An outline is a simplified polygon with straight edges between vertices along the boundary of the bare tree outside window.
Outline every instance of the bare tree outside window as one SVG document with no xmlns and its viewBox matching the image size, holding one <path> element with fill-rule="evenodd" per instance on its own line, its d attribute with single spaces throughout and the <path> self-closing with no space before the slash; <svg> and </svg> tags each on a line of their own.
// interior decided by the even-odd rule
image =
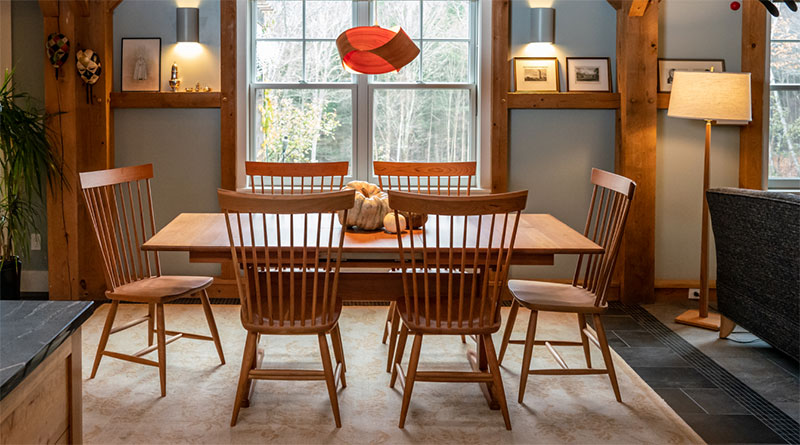
<svg viewBox="0 0 800 445">
<path fill-rule="evenodd" d="M 770 85 L 769 158 L 769 180 L 800 180 L 800 13 L 792 13 L 785 4 L 780 4 L 780 17 L 772 19 L 771 36 Z"/>
</svg>

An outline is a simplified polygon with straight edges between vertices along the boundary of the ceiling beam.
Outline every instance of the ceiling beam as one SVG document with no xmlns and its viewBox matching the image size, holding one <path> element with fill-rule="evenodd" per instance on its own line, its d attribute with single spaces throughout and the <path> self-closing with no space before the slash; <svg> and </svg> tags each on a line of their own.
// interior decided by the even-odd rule
<svg viewBox="0 0 800 445">
<path fill-rule="evenodd" d="M 629 12 L 629 16 L 634 17 L 639 17 L 643 16 L 646 10 L 650 0 L 633 0 Z"/>
</svg>

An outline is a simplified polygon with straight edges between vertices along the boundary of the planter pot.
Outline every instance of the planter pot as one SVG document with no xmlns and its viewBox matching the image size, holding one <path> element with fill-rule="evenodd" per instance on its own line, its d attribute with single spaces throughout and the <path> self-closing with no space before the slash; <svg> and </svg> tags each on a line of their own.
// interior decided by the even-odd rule
<svg viewBox="0 0 800 445">
<path fill-rule="evenodd" d="M 2 260 L 2 267 L 0 267 L 0 299 L 7 300 L 16 300 L 20 299 L 21 270 L 22 264 L 18 257 L 7 258 Z"/>
</svg>

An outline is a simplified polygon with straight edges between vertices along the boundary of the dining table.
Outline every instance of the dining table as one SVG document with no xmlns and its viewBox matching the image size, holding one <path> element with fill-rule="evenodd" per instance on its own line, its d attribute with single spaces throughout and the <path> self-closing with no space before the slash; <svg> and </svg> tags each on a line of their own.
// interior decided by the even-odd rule
<svg viewBox="0 0 800 445">
<path fill-rule="evenodd" d="M 398 272 L 400 250 L 397 235 L 380 230 L 368 231 L 346 229 L 343 244 L 343 258 L 339 280 L 338 294 L 344 301 L 394 301 L 403 297 L 402 274 Z M 231 254 L 231 248 L 225 214 L 220 213 L 181 213 L 143 244 L 142 250 L 157 251 L 188 252 L 190 262 L 222 264 L 221 275 L 214 278 L 214 284 L 208 290 L 211 297 L 234 298 L 238 296 Z M 520 215 L 511 261 L 511 265 L 552 265 L 556 255 L 598 254 L 603 252 L 603 248 L 552 215 L 529 213 Z M 475 351 L 469 350 L 466 356 L 474 369 L 487 370 L 487 362 L 483 346 L 479 344 Z M 430 218 L 422 228 L 404 232 L 400 239 L 407 240 L 413 236 L 417 242 L 422 240 L 421 232 L 432 233 L 436 230 L 435 218 Z M 479 383 L 491 409 L 500 409 L 491 383 Z M 459 250 L 462 236 L 440 236 L 441 247 Z M 257 241 L 276 234 L 259 233 L 257 228 L 253 235 Z M 492 237 L 484 236 L 484 240 L 493 239 L 492 244 L 500 242 L 501 236 Z M 331 218 L 336 231 L 343 230 L 336 219 Z M 289 245 L 288 234 L 284 233 L 281 246 Z M 479 224 L 468 219 L 466 225 Z M 458 222 L 453 227 L 467 227 Z M 483 224 L 481 230 L 490 230 Z"/>
</svg>

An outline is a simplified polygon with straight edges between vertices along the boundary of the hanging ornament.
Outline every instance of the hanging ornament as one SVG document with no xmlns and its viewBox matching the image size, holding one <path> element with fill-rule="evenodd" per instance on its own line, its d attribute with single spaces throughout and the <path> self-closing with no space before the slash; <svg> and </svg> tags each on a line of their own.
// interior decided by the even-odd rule
<svg viewBox="0 0 800 445">
<path fill-rule="evenodd" d="M 398 71 L 416 58 L 420 50 L 401 28 L 386 29 L 378 26 L 363 26 L 349 29 L 344 32 L 338 37 L 336 42 L 343 66 L 347 71 L 358 74 L 382 74 L 394 71 Z"/>
<path fill-rule="evenodd" d="M 46 44 L 47 55 L 51 65 L 55 68 L 56 80 L 58 77 L 59 68 L 66 62 L 69 54 L 69 39 L 64 35 L 60 33 L 53 33 L 48 36 Z"/>
<path fill-rule="evenodd" d="M 91 104 L 92 90 L 92 85 L 98 81 L 102 72 L 99 56 L 92 49 L 87 49 L 85 50 L 78 50 L 76 53 L 76 66 L 81 79 L 86 85 L 86 94 L 87 104 Z"/>
</svg>

